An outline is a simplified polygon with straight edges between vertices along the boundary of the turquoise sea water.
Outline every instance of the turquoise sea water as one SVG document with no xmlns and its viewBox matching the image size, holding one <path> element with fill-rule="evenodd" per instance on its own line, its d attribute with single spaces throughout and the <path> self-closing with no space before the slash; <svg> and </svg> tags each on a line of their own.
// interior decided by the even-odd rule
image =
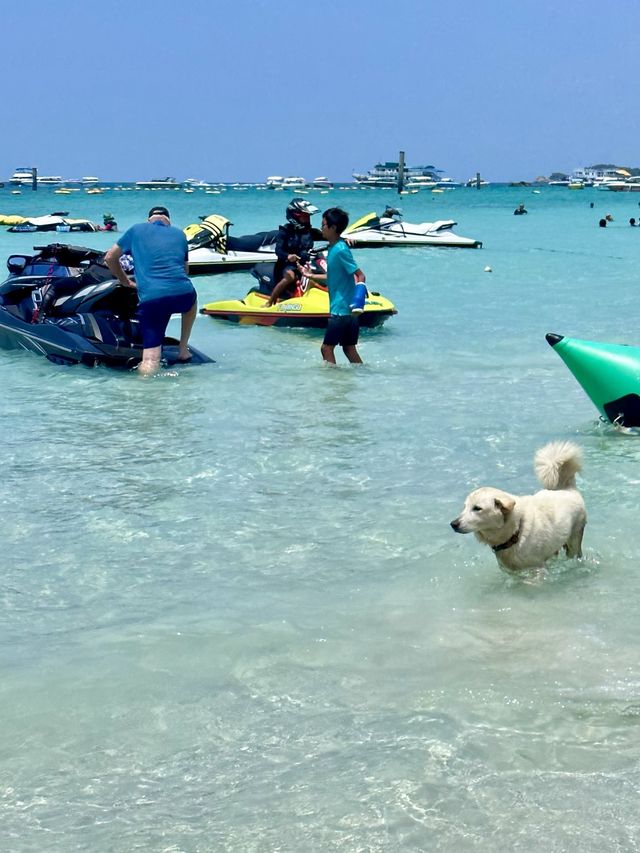
<svg viewBox="0 0 640 853">
<path fill-rule="evenodd" d="M 199 316 L 192 341 L 217 362 L 144 381 L 134 373 L 59 367 L 25 353 L 0 352 L 2 471 L 0 818 L 2 851 L 205 853 L 212 851 L 390 853 L 394 851 L 628 851 L 640 848 L 640 667 L 637 654 L 640 546 L 637 512 L 640 440 L 599 423 L 596 410 L 543 337 L 546 332 L 638 344 L 640 231 L 626 224 L 640 213 L 636 196 L 584 190 L 491 187 L 402 197 L 407 220 L 457 219 L 459 233 L 485 241 L 483 250 L 393 249 L 355 252 L 370 284 L 397 303 L 398 316 L 360 339 L 364 368 L 325 368 L 319 354 L 322 333 L 232 326 Z M 589 513 L 583 562 L 556 562 L 542 582 L 530 585 L 501 573 L 490 551 L 448 527 L 470 488 L 489 483 L 520 494 L 536 490 L 531 458 L 538 447 L 558 437 L 580 442 L 586 459 L 581 485 Z M 95 219 L 110 210 L 123 228 L 143 218 L 152 203 L 167 203 L 178 226 L 215 211 L 229 216 L 237 234 L 278 226 L 288 197 L 281 193 L 230 190 L 218 196 L 151 191 L 59 196 L 48 190 L 14 196 L 0 189 L 0 213 L 42 214 L 62 209 Z M 307 196 L 321 207 L 340 203 L 354 218 L 397 199 L 390 191 L 337 191 Z M 247 274 L 195 278 L 201 302 L 244 295 L 252 282 Z M 0 257 L 30 248 L 44 236 L 1 232 Z M 97 247 L 110 246 L 112 234 L 54 236 Z M 616 220 L 605 230 L 596 224 L 608 211 Z M 530 215 L 512 216 L 522 200 Z"/>
</svg>

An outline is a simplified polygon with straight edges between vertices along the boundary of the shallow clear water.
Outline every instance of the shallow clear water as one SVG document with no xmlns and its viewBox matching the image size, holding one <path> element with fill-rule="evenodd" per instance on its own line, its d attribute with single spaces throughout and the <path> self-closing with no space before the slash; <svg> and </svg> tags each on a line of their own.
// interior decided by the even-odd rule
<svg viewBox="0 0 640 853">
<path fill-rule="evenodd" d="M 636 506 L 640 477 L 638 440 L 600 424 L 592 404 L 543 338 L 547 331 L 606 341 L 638 343 L 640 232 L 625 223 L 639 212 L 635 195 L 493 187 L 403 198 L 408 221 L 454 217 L 458 233 L 484 240 L 482 251 L 408 249 L 356 252 L 370 284 L 395 302 L 400 312 L 381 330 L 362 333 L 363 369 L 321 365 L 320 333 L 235 327 L 199 317 L 192 341 L 217 362 L 148 380 L 103 369 L 61 368 L 24 353 L 0 352 L 3 550 L 1 639 L 0 818 L 3 850 L 12 851 L 359 851 L 627 851 L 639 848 L 640 668 L 637 655 L 640 545 Z M 528 584 L 501 574 L 490 551 L 448 527 L 468 490 L 484 482 L 522 493 L 534 490 L 533 452 L 555 438 L 572 438 L 585 448 L 582 485 L 589 513 L 584 561 L 554 564 L 543 582 Z M 142 218 L 152 203 L 167 203 L 180 227 L 211 211 L 229 215 L 238 234 L 278 225 L 287 199 L 282 193 L 228 191 L 221 195 L 137 192 L 60 197 L 47 190 L 14 196 L 2 190 L 0 212 L 46 213 L 62 208 L 95 218 L 111 210 L 123 228 Z M 322 207 L 341 203 L 354 218 L 396 199 L 384 191 L 338 191 L 308 196 Z M 244 295 L 252 280 L 241 274 L 195 279 L 201 301 Z M 1 233 L 0 256 L 30 248 L 39 238 Z M 73 242 L 107 247 L 111 235 L 74 235 Z M 596 223 L 608 211 L 616 221 L 605 230 Z M 512 216 L 518 202 L 526 201 L 528 217 Z"/>
</svg>

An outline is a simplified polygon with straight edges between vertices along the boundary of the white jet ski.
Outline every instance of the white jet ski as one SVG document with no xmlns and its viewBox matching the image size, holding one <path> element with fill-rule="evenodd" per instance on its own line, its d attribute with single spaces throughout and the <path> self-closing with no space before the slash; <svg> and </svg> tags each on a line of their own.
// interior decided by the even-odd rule
<svg viewBox="0 0 640 853">
<path fill-rule="evenodd" d="M 188 261 L 190 275 L 209 274 L 249 270 L 259 263 L 275 263 L 277 259 L 274 247 L 278 230 L 268 231 L 236 237 L 229 234 L 230 221 L 221 215 L 214 214 L 206 217 L 201 217 L 201 222 L 187 226 L 184 230 L 189 246 Z"/>
<path fill-rule="evenodd" d="M 374 213 L 367 214 L 348 227 L 342 235 L 355 248 L 374 248 L 386 246 L 432 246 L 466 248 L 481 248 L 483 242 L 455 234 L 452 229 L 457 223 L 452 220 L 444 220 L 414 224 L 403 221 L 401 213 L 398 209 L 388 207 L 380 217 Z"/>
<path fill-rule="evenodd" d="M 8 228 L 8 232 L 18 233 L 23 232 L 47 232 L 51 231 L 64 232 L 94 232 L 102 230 L 99 225 L 88 220 L 84 219 L 69 219 L 66 213 L 62 214 L 56 213 L 38 217 L 25 218 Z"/>
</svg>

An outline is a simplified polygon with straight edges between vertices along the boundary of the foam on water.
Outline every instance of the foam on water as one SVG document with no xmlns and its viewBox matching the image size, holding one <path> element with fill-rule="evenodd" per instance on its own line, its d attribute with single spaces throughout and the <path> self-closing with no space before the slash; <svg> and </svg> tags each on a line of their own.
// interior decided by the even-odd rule
<svg viewBox="0 0 640 853">
<path fill-rule="evenodd" d="M 363 369 L 321 365 L 319 333 L 229 326 L 199 317 L 192 341 L 217 362 L 151 380 L 101 369 L 61 368 L 23 353 L 1 352 L 3 474 L 0 489 L 3 526 L 0 820 L 6 850 L 228 851 L 628 851 L 638 847 L 640 679 L 636 648 L 640 542 L 636 529 L 639 441 L 598 423 L 596 410 L 543 338 L 546 331 L 637 344 L 639 230 L 627 227 L 636 197 L 585 191 L 490 188 L 405 197 L 407 220 L 455 218 L 458 232 L 484 240 L 483 251 L 395 250 L 356 253 L 371 286 L 395 301 L 400 312 L 383 329 L 362 334 Z M 490 550 L 448 528 L 469 489 L 487 482 L 521 494 L 535 489 L 532 453 L 547 440 L 570 437 L 585 448 L 581 483 L 589 513 L 583 562 L 554 562 L 544 580 L 527 584 L 501 573 Z M 133 192 L 73 199 L 73 215 L 97 218 L 109 208 L 123 229 L 162 197 L 181 226 L 210 211 L 211 196 Z M 273 227 L 283 218 L 284 194 L 227 192 L 214 200 L 239 233 Z M 246 275 L 195 279 L 201 301 L 244 295 L 251 281 Z M 385 192 L 334 192 L 320 201 L 347 207 L 354 218 L 391 200 Z M 56 208 L 51 192 L 15 197 L 3 192 L 4 212 L 46 213 Z M 45 240 L 2 233 L 1 257 Z M 74 242 L 107 247 L 112 235 L 73 235 Z M 513 218 L 512 209 L 525 198 L 530 214 Z M 617 221 L 604 230 L 596 222 L 608 211 Z"/>
</svg>

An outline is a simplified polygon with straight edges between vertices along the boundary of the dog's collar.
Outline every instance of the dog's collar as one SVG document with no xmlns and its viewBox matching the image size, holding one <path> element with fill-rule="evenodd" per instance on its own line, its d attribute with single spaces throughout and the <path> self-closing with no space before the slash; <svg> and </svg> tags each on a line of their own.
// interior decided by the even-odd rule
<svg viewBox="0 0 640 853">
<path fill-rule="evenodd" d="M 499 552 L 510 548 L 516 544 L 519 540 L 520 532 L 520 526 L 513 535 L 505 542 L 495 546 L 492 546 L 492 550 L 495 552 Z"/>
</svg>

